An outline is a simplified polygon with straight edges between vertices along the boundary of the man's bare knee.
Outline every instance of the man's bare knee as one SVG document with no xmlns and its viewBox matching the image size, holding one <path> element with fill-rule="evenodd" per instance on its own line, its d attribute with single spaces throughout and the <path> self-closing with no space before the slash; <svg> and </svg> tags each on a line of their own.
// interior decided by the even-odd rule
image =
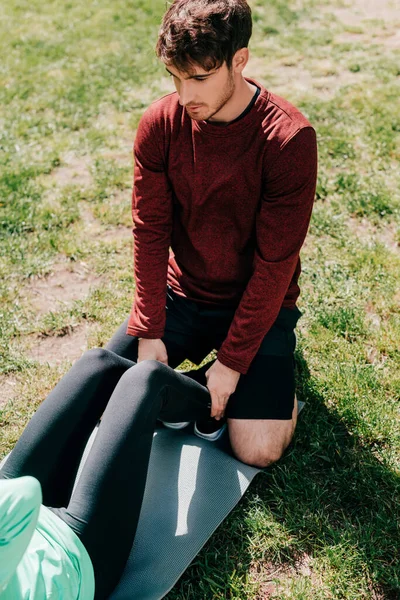
<svg viewBox="0 0 400 600">
<path fill-rule="evenodd" d="M 260 468 L 264 468 L 269 466 L 278 461 L 282 456 L 285 448 L 280 449 L 275 447 L 267 448 L 268 447 L 256 450 L 232 449 L 237 459 L 244 463 L 254 467 Z"/>
<path fill-rule="evenodd" d="M 280 459 L 291 440 L 294 432 L 295 421 L 291 420 L 284 421 L 276 420 L 246 420 L 228 419 L 228 424 L 231 446 L 235 455 L 238 459 L 246 464 L 260 468 L 263 468 L 271 465 Z"/>
</svg>

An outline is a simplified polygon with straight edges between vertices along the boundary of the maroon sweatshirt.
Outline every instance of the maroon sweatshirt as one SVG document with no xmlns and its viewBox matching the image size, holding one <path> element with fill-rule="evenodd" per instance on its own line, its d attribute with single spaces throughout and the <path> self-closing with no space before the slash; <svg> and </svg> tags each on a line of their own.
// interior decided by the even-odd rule
<svg viewBox="0 0 400 600">
<path fill-rule="evenodd" d="M 210 306 L 235 306 L 236 310 L 227 336 L 218 353 L 220 362 L 242 374 L 246 373 L 264 337 L 274 322 L 281 307 L 294 308 L 299 293 L 298 280 L 300 269 L 299 253 L 308 229 L 315 192 L 317 168 L 317 153 L 315 132 L 305 117 L 287 101 L 272 94 L 256 81 L 246 79 L 262 89 L 252 109 L 242 118 L 225 126 L 192 120 L 178 101 L 178 93 L 172 93 L 151 104 L 140 121 L 134 145 L 135 162 L 133 199 L 134 247 L 136 290 L 127 333 L 144 338 L 161 338 L 164 334 L 167 281 L 177 294 Z"/>
</svg>

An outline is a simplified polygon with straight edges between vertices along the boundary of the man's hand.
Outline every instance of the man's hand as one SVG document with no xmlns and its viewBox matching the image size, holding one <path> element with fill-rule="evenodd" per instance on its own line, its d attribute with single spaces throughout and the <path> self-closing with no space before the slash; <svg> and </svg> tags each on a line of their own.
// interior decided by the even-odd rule
<svg viewBox="0 0 400 600">
<path fill-rule="evenodd" d="M 217 358 L 215 362 L 205 374 L 207 379 L 207 386 L 210 393 L 212 402 L 211 417 L 215 417 L 218 421 L 223 417 L 226 405 L 230 396 L 235 390 L 240 377 L 240 373 L 235 371 L 219 362 Z"/>
<path fill-rule="evenodd" d="M 138 362 L 145 360 L 157 360 L 167 365 L 168 365 L 168 357 L 166 348 L 164 342 L 160 339 L 151 339 L 139 338 L 138 351 Z"/>
</svg>

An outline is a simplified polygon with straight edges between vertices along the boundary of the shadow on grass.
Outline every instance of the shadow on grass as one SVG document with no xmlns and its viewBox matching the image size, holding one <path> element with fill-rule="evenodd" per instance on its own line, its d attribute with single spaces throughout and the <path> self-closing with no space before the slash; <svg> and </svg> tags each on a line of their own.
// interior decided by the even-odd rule
<svg viewBox="0 0 400 600">
<path fill-rule="evenodd" d="M 298 375 L 298 399 L 306 402 L 306 407 L 300 419 L 294 440 L 283 459 L 257 477 L 240 504 L 217 531 L 168 596 L 169 600 L 212 598 L 244 598 L 245 582 L 249 570 L 272 571 L 279 573 L 296 572 L 296 565 L 301 564 L 304 556 L 314 558 L 329 571 L 323 582 L 334 598 L 368 597 L 377 599 L 396 600 L 400 597 L 400 561 L 398 551 L 400 544 L 399 477 L 373 453 L 373 449 L 351 432 L 335 409 L 327 406 L 301 352 L 297 351 L 296 360 Z M 275 542 L 267 537 L 275 532 L 274 524 L 277 530 L 285 532 Z M 267 589 L 264 595 L 256 597 L 269 598 Z M 266 518 L 260 519 L 260 507 Z"/>
</svg>

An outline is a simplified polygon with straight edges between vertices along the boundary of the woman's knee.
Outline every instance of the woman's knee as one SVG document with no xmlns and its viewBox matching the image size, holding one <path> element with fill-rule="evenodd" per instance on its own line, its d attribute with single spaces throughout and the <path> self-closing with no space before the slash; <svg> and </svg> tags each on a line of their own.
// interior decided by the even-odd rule
<svg viewBox="0 0 400 600">
<path fill-rule="evenodd" d="M 156 360 L 143 360 L 123 373 L 119 381 L 117 388 L 120 394 L 119 401 L 121 401 L 121 397 L 127 399 L 127 411 L 133 410 L 137 419 L 139 405 L 146 407 L 146 413 L 149 418 L 154 417 L 158 415 L 162 407 L 164 396 L 164 392 L 170 380 L 171 373 L 172 369 Z M 150 406 L 153 409 L 149 412 Z M 135 402 L 131 402 L 134 397 Z"/>
<path fill-rule="evenodd" d="M 172 368 L 156 360 L 144 360 L 131 368 L 123 375 L 124 379 L 133 379 L 137 382 L 140 378 L 147 381 L 151 385 L 161 386 L 167 384 L 174 372 Z"/>
<path fill-rule="evenodd" d="M 100 362 L 104 362 L 109 360 L 110 355 L 115 354 L 111 351 L 107 350 L 103 348 L 98 347 L 94 348 L 85 351 L 80 360 L 84 360 Z"/>
<path fill-rule="evenodd" d="M 87 364 L 91 370 L 96 371 L 100 371 L 102 372 L 108 368 L 111 368 L 117 365 L 121 360 L 121 358 L 113 352 L 109 350 L 102 348 L 93 348 L 85 352 L 79 360 L 79 364 Z"/>
<path fill-rule="evenodd" d="M 157 360 L 152 360 L 148 359 L 144 360 L 137 364 L 139 368 L 150 375 L 164 376 L 165 377 L 174 372 L 172 368 Z"/>
</svg>

